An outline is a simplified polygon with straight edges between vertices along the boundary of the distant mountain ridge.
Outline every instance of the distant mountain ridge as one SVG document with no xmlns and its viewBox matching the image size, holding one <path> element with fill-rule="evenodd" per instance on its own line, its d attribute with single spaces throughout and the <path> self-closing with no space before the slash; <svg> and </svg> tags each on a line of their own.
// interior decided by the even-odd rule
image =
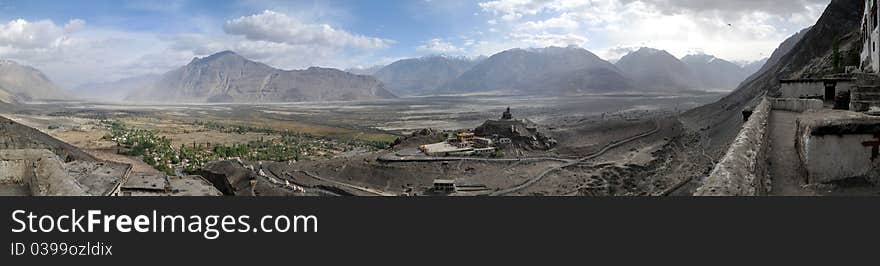
<svg viewBox="0 0 880 266">
<path fill-rule="evenodd" d="M 482 59 L 473 59 L 465 57 L 457 57 L 441 55 L 434 55 L 418 58 L 400 60 L 382 68 L 372 75 L 387 85 L 385 86 L 394 93 L 400 95 L 413 95 L 429 93 L 445 86 L 450 82 L 456 79 L 479 62 Z"/>
<path fill-rule="evenodd" d="M 313 67 L 305 70 L 278 70 L 262 63 L 249 60 L 231 51 L 225 51 L 202 58 L 195 58 L 187 65 L 164 74 L 153 86 L 133 91 L 125 100 L 147 102 L 238 103 L 301 102 L 367 100 L 393 98 L 397 97 L 385 89 L 383 83 L 370 76 L 357 75 L 334 69 Z"/>
<path fill-rule="evenodd" d="M 716 57 L 711 55 L 701 54 L 689 55 L 682 58 L 681 61 L 686 64 L 697 77 L 699 82 L 697 86 L 707 89 L 731 89 L 735 88 L 746 78 L 754 72 L 749 73 L 747 69 L 728 61 Z"/>
<path fill-rule="evenodd" d="M 530 95 L 562 95 L 624 91 L 665 92 L 699 89 L 732 89 L 763 65 L 763 60 L 744 67 L 710 55 L 692 55 L 679 59 L 665 51 L 651 48 L 641 48 L 625 56 L 613 64 L 580 47 L 573 46 L 521 49 L 510 49 L 481 60 L 473 60 L 462 57 L 432 56 L 399 60 L 372 74 L 397 95 L 457 94 L 464 93 L 504 93 Z"/>
<path fill-rule="evenodd" d="M 332 69 L 314 67 L 304 70 L 279 70 L 265 64 L 249 60 L 231 51 L 226 51 L 202 58 L 195 58 L 187 65 L 161 75 L 129 78 L 115 82 L 83 85 L 73 90 L 82 97 L 114 101 L 188 103 L 240 103 L 367 100 L 391 98 L 402 95 L 460 94 L 473 93 L 499 93 L 525 95 L 571 95 L 587 93 L 628 92 L 669 92 L 697 89 L 727 89 L 735 87 L 766 60 L 744 67 L 710 55 L 690 55 L 679 59 L 665 51 L 651 48 L 642 48 L 625 56 L 613 64 L 580 47 L 572 46 L 505 50 L 490 57 L 473 58 L 439 55 L 399 60 L 386 66 L 361 69 L 348 69 L 359 74 Z"/>
<path fill-rule="evenodd" d="M 664 50 L 643 47 L 638 50 L 632 52 L 623 57 L 615 64 L 624 74 L 633 79 L 637 88 L 650 91 L 671 91 L 693 89 L 699 88 L 700 86 L 697 75 L 685 64 L 677 58 Z"/>
<path fill-rule="evenodd" d="M 13 60 L 0 60 L 0 100 L 7 103 L 46 100 L 57 100 L 68 99 L 70 96 L 56 85 L 43 73 L 35 68 L 20 64 Z"/>
<path fill-rule="evenodd" d="M 759 60 L 748 63 L 742 66 L 742 67 L 745 71 L 750 76 L 756 73 L 761 70 L 764 66 L 768 62 L 769 58 L 766 58 Z"/>
<path fill-rule="evenodd" d="M 630 80 L 623 75 L 617 67 L 586 50 L 578 47 L 547 47 L 547 48 L 513 49 L 498 53 L 480 62 L 437 91 L 447 93 L 454 93 L 495 92 L 536 95 L 562 95 L 601 91 L 628 90 L 633 88 Z"/>
<path fill-rule="evenodd" d="M 128 95 L 137 90 L 153 86 L 162 76 L 158 74 L 147 74 L 149 75 L 144 75 L 127 78 L 111 82 L 97 83 L 92 83 L 81 85 L 71 90 L 77 97 L 88 99 L 92 99 L 118 102 L 119 101 L 123 101 Z"/>
</svg>

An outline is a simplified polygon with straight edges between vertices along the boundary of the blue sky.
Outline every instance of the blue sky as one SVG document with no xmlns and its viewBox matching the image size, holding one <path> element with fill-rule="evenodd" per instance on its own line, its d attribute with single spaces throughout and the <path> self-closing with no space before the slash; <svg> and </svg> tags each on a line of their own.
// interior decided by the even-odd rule
<svg viewBox="0 0 880 266">
<path fill-rule="evenodd" d="M 827 5 L 829 0 L 518 0 L 303 1 L 249 0 L 227 1 L 170 0 L 92 1 L 24 1 L 0 0 L 0 58 L 16 60 L 40 68 L 60 85 L 67 88 L 90 82 L 101 82 L 150 73 L 162 73 L 187 63 L 193 58 L 224 50 L 233 50 L 251 59 L 286 69 L 296 69 L 314 66 L 345 68 L 386 64 L 403 58 L 437 54 L 468 56 L 490 55 L 511 48 L 517 48 L 576 45 L 585 48 L 606 59 L 613 60 L 640 46 L 648 46 L 667 50 L 677 56 L 693 53 L 707 53 L 731 60 L 755 60 L 768 56 L 782 40 L 803 28 L 812 25 Z"/>
</svg>

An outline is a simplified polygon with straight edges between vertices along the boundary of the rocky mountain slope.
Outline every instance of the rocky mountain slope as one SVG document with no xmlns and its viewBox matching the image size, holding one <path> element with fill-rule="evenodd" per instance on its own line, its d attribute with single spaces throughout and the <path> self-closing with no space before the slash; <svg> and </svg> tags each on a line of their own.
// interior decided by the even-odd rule
<svg viewBox="0 0 880 266">
<path fill-rule="evenodd" d="M 185 66 L 165 74 L 153 86 L 137 90 L 127 96 L 126 100 L 147 102 L 232 103 L 304 102 L 311 101 L 333 101 L 366 100 L 390 98 L 396 97 L 385 89 L 383 84 L 373 77 L 348 73 L 340 70 L 314 67 L 304 70 L 280 70 L 261 63 L 249 60 L 231 51 L 225 51 L 203 58 L 197 58 Z"/>
<path fill-rule="evenodd" d="M 463 57 L 454 57 L 448 56 L 437 55 L 418 58 L 399 60 L 385 67 L 372 75 L 383 82 L 389 90 L 398 95 L 411 95 L 428 93 L 436 90 L 459 77 L 465 72 L 473 67 L 478 61 Z"/>
<path fill-rule="evenodd" d="M 621 58 L 615 65 L 627 76 L 633 79 L 636 87 L 644 90 L 661 91 L 674 91 L 699 88 L 700 86 L 697 75 L 685 64 L 677 58 L 666 51 L 644 47 Z"/>
<path fill-rule="evenodd" d="M 8 102 L 18 102 L 65 99 L 69 97 L 67 93 L 58 88 L 47 76 L 40 71 L 32 67 L 19 64 L 10 60 L 0 60 L 0 101 Z"/>
<path fill-rule="evenodd" d="M 756 73 L 762 69 L 764 65 L 768 62 L 769 58 L 765 58 L 763 59 L 747 63 L 741 67 L 745 70 L 746 74 L 747 72 L 747 77 L 752 75 Z"/>
<path fill-rule="evenodd" d="M 494 55 L 484 60 L 439 90 L 446 93 L 481 93 L 496 92 L 535 95 L 562 95 L 586 92 L 603 92 L 632 89 L 633 87 L 629 79 L 624 76 L 617 67 L 584 49 L 576 47 L 549 47 L 532 49 L 512 49 Z"/>
</svg>

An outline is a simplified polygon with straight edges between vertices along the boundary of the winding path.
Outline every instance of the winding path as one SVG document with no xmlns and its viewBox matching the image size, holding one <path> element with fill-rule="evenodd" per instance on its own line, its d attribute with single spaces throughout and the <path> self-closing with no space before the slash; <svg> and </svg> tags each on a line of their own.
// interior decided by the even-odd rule
<svg viewBox="0 0 880 266">
<path fill-rule="evenodd" d="M 603 155 L 613 149 L 640 139 L 653 135 L 660 131 L 659 122 L 656 122 L 653 129 L 638 135 L 623 140 L 610 143 L 599 151 L 587 156 L 577 159 L 571 159 L 547 157 L 525 158 L 499 159 L 459 157 L 425 158 L 410 158 L 402 157 L 391 159 L 379 159 L 385 162 L 431 162 L 454 161 L 502 162 L 550 161 L 558 161 L 566 163 L 549 169 L 519 185 L 509 188 L 488 194 L 490 196 L 503 196 L 523 190 L 539 182 L 550 173 L 591 160 Z M 324 178 L 303 170 L 292 170 L 295 172 L 299 172 L 315 179 L 337 185 L 380 196 L 396 196 L 396 195 L 378 190 L 354 185 Z"/>
<path fill-rule="evenodd" d="M 380 196 L 397 196 L 394 194 L 385 192 L 378 190 L 365 187 L 359 186 L 354 185 L 333 180 L 321 177 L 315 174 L 313 174 L 307 171 L 301 170 L 293 170 L 293 172 L 298 172 L 318 180 L 329 183 L 353 189 L 375 195 Z"/>
<path fill-rule="evenodd" d="M 604 148 L 597 152 L 588 156 L 572 161 L 562 165 L 545 170 L 540 174 L 519 185 L 506 189 L 491 193 L 489 196 L 503 196 L 523 190 L 539 182 L 550 173 L 559 170 L 582 163 L 586 161 L 591 160 L 603 155 L 610 150 L 631 142 L 653 135 L 660 131 L 659 121 L 652 130 L 646 132 L 621 141 L 614 142 L 607 145 Z"/>
<path fill-rule="evenodd" d="M 444 157 L 410 156 L 397 156 L 394 158 L 386 154 L 378 159 L 379 161 L 392 163 L 397 162 L 442 162 L 461 161 L 484 162 L 513 162 L 536 161 L 558 161 L 568 163 L 577 161 L 577 159 L 570 159 L 550 157 L 517 158 L 498 159 L 486 158 L 462 157 Z"/>
</svg>

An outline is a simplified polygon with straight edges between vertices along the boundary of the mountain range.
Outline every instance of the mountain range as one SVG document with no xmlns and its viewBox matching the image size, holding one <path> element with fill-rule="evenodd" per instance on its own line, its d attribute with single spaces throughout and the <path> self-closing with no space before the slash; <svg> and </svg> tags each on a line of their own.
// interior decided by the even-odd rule
<svg viewBox="0 0 880 266">
<path fill-rule="evenodd" d="M 742 66 L 710 55 L 690 55 L 680 59 L 663 50 L 644 48 L 634 51 L 613 64 L 582 48 L 576 47 L 548 47 L 528 49 L 511 49 L 480 60 L 473 60 L 459 57 L 437 56 L 400 60 L 385 67 L 373 74 L 395 93 L 401 95 L 453 94 L 468 93 L 500 93 L 552 95 L 622 91 L 657 91 L 664 92 L 699 89 L 733 89 L 747 77 L 764 65 L 766 59 L 747 63 Z"/>
<path fill-rule="evenodd" d="M 750 75 L 758 70 L 753 68 L 760 68 L 760 61 L 741 66 L 731 62 L 710 55 L 702 54 L 684 56 L 681 61 L 697 76 L 698 84 L 701 88 L 712 89 L 728 89 L 735 88 Z"/>
<path fill-rule="evenodd" d="M 383 83 L 370 76 L 357 75 L 334 69 L 313 67 L 305 70 L 280 70 L 261 63 L 249 60 L 231 51 L 225 51 L 203 58 L 195 58 L 187 65 L 164 74 L 153 85 L 132 91 L 124 100 L 140 102 L 207 103 L 258 103 L 281 102 L 338 101 L 385 99 L 397 97 L 384 88 Z"/>
<path fill-rule="evenodd" d="M 528 95 L 565 95 L 631 91 L 654 92 L 671 92 L 684 90 L 734 88 L 768 60 L 755 62 L 741 66 L 710 55 L 690 55 L 680 59 L 663 50 L 644 48 L 634 51 L 613 64 L 582 48 L 572 46 L 505 50 L 490 57 L 469 58 L 439 55 L 400 60 L 386 66 L 361 69 L 359 75 L 334 69 L 313 67 L 305 70 L 282 70 L 247 59 L 231 51 L 226 51 L 202 58 L 195 58 L 187 65 L 166 73 L 133 77 L 113 82 L 87 84 L 72 89 L 69 93 L 61 90 L 38 70 L 7 60 L 0 61 L 0 101 L 11 102 L 37 100 L 64 99 L 71 94 L 81 98 L 115 101 L 166 103 L 251 103 L 367 100 L 394 98 L 398 95 L 465 94 L 472 93 L 498 93 Z"/>
<path fill-rule="evenodd" d="M 584 49 L 576 47 L 546 47 L 548 48 L 512 49 L 498 53 L 480 62 L 437 91 L 445 93 L 480 93 L 495 92 L 534 95 L 562 95 L 593 91 L 633 90 L 631 81 L 615 66 Z"/>
</svg>

